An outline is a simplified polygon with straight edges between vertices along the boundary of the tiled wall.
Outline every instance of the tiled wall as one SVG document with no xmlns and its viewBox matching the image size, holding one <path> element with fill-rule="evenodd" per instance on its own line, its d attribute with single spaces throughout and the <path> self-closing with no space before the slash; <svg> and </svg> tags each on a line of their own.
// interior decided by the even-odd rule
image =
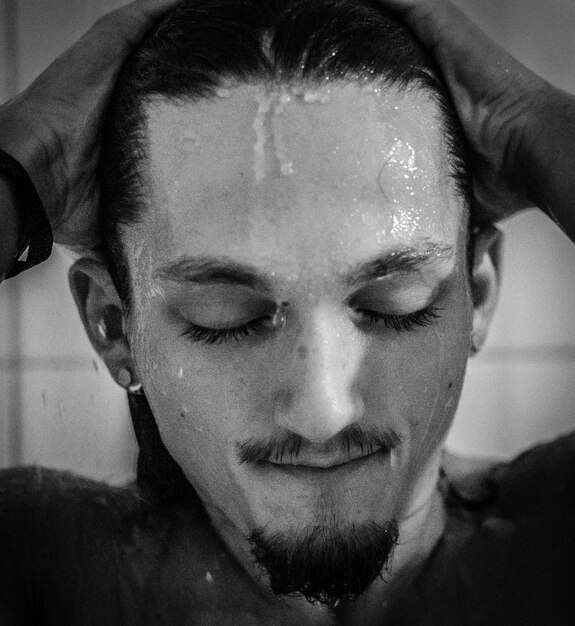
<svg viewBox="0 0 575 626">
<path fill-rule="evenodd" d="M 536 442 L 573 429 L 575 425 L 575 247 L 542 213 L 534 212 L 514 218 L 504 226 L 507 233 L 500 304 L 486 345 L 481 354 L 470 360 L 466 381 L 456 420 L 449 439 L 449 446 L 460 453 L 488 456 L 508 456 Z"/>
<path fill-rule="evenodd" d="M 78 472 L 115 482 L 122 482 L 133 470 L 135 458 L 135 441 L 129 424 L 125 395 L 113 382 L 102 362 L 92 349 L 77 314 L 67 283 L 67 269 L 71 260 L 60 250 L 56 250 L 48 262 L 18 277 L 21 297 L 20 322 L 22 330 L 19 345 L 20 396 L 21 424 L 21 460 L 27 463 L 38 463 L 51 466 L 73 468 Z"/>
<path fill-rule="evenodd" d="M 48 263 L 27 273 L 21 278 L 0 285 L 0 466 L 25 461 L 70 469 L 119 483 L 134 470 L 135 448 L 123 397 L 88 344 L 73 306 L 65 275 L 69 260 L 57 251 Z M 507 248 L 500 309 L 485 350 L 470 363 L 466 385 L 449 445 L 458 452 L 483 456 L 508 456 L 538 440 L 572 429 L 575 423 L 575 248 L 545 217 L 533 212 L 507 223 Z M 575 92 L 573 34 L 575 30 L 575 5 L 569 0 L 460 0 L 461 4 L 481 25 L 519 57 L 560 86 Z M 0 57 L 0 96 L 5 100 L 11 89 L 23 87 L 57 54 L 106 9 L 120 3 L 115 0 L 104 2 L 81 0 L 0 0 L 1 10 L 14 9 L 16 55 Z M 0 22 L 0 43 L 3 34 L 7 21 Z"/>
</svg>

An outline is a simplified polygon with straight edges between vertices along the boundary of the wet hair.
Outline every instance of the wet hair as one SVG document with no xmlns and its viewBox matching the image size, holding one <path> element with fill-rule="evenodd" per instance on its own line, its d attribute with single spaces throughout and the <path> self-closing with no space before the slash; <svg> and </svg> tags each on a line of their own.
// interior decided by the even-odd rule
<svg viewBox="0 0 575 626">
<path fill-rule="evenodd" d="M 120 226 L 136 223 L 146 205 L 142 173 L 145 162 L 145 107 L 159 97 L 174 101 L 193 102 L 214 97 L 217 88 L 228 82 L 277 85 L 304 84 L 319 85 L 331 81 L 367 81 L 406 90 L 420 87 L 436 101 L 450 159 L 450 172 L 458 192 L 469 207 L 471 199 L 471 186 L 465 142 L 452 104 L 437 69 L 406 27 L 374 0 L 187 0 L 178 5 L 150 34 L 124 67 L 113 96 L 105 126 L 101 173 L 105 247 L 110 269 L 125 306 L 129 310 L 131 287 L 127 261 L 123 251 Z"/>
</svg>

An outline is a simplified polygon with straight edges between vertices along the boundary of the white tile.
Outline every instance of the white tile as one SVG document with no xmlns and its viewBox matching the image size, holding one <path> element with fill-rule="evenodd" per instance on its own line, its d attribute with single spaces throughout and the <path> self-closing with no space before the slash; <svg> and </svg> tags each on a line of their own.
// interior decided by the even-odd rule
<svg viewBox="0 0 575 626">
<path fill-rule="evenodd" d="M 532 211 L 518 216 L 507 222 L 505 228 L 507 234 L 503 268 L 503 278 L 500 301 L 490 332 L 488 346 L 575 346 L 575 247 L 548 218 L 539 212 Z"/>
<path fill-rule="evenodd" d="M 45 359 L 59 359 L 74 355 L 80 358 L 92 358 L 95 354 L 84 331 L 68 285 L 67 272 L 71 262 L 59 249 L 55 249 L 51 257 L 47 262 L 24 273 L 15 279 L 19 282 L 20 300 L 19 306 L 20 312 L 20 354 L 24 357 L 41 357 Z"/>
<path fill-rule="evenodd" d="M 556 362 L 552 361 L 524 362 L 515 360 L 494 362 L 479 360 L 471 363 L 453 428 L 448 438 L 448 447 L 461 454 L 481 456 L 497 456 L 509 458 L 540 441 L 554 438 L 575 428 L 575 361 Z"/>
<path fill-rule="evenodd" d="M 135 440 L 130 422 L 125 393 L 117 387 L 108 374 L 94 369 L 88 364 L 85 368 L 72 371 L 23 371 L 23 384 L 26 391 L 22 399 L 23 420 L 22 424 L 23 462 L 71 470 L 80 474 L 116 483 L 127 480 L 134 473 L 136 450 Z"/>
<path fill-rule="evenodd" d="M 573 70 L 575 55 L 572 42 L 575 29 L 575 5 L 571 0 L 485 0 L 456 0 L 456 4 L 460 5 L 492 38 L 501 44 L 523 63 L 554 84 L 571 92 L 575 92 L 575 77 Z"/>
<path fill-rule="evenodd" d="M 7 280 L 0 283 L 0 358 L 14 355 L 18 353 L 19 349 L 19 334 L 18 330 L 20 305 L 19 286 L 14 280 Z"/>
<path fill-rule="evenodd" d="M 9 467 L 12 463 L 14 450 L 18 445 L 18 441 L 15 436 L 13 420 L 18 413 L 19 397 L 18 391 L 14 386 L 14 376 L 12 371 L 4 368 L 0 368 L 0 467 Z"/>
</svg>

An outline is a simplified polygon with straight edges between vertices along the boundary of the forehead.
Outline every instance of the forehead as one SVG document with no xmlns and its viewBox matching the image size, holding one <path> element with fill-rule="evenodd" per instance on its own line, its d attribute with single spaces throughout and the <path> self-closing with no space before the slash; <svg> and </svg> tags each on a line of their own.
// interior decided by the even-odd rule
<svg viewBox="0 0 575 626">
<path fill-rule="evenodd" d="M 147 177 L 150 203 L 142 221 L 126 238 L 141 253 L 145 251 L 152 267 L 186 256 L 223 256 L 270 271 L 297 277 L 304 267 L 323 272 L 340 271 L 372 256 L 429 241 L 456 246 L 460 230 L 462 205 L 450 180 L 446 144 L 435 103 L 421 90 L 400 92 L 393 89 L 352 83 L 311 88 L 271 88 L 244 85 L 222 90 L 214 99 L 179 103 L 158 100 L 147 107 Z"/>
</svg>

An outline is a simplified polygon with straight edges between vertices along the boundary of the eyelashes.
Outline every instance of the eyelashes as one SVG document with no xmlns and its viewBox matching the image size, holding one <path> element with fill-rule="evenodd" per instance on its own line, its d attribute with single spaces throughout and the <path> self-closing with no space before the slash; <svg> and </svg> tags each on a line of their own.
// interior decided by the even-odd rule
<svg viewBox="0 0 575 626">
<path fill-rule="evenodd" d="M 397 332 L 414 330 L 418 327 L 423 327 L 430 326 L 433 322 L 441 317 L 436 308 L 431 306 L 422 310 L 404 315 L 390 314 L 384 314 L 368 310 L 358 309 L 358 311 L 364 314 L 372 324 L 382 323 L 387 328 L 395 330 Z"/>
<path fill-rule="evenodd" d="M 210 345 L 224 344 L 230 342 L 239 342 L 253 336 L 259 335 L 273 330 L 270 317 L 264 317 L 236 327 L 226 328 L 210 328 L 195 324 L 191 324 L 182 335 L 187 337 L 194 341 Z M 441 317 L 437 308 L 430 306 L 425 309 L 407 314 L 386 314 L 364 309 L 356 309 L 357 313 L 363 316 L 367 325 L 372 326 L 379 325 L 397 332 L 412 331 L 432 325 L 435 321 Z"/>
<path fill-rule="evenodd" d="M 260 334 L 265 330 L 270 328 L 269 320 L 262 318 L 247 323 L 237 327 L 217 329 L 191 324 L 187 330 L 182 334 L 195 341 L 204 343 L 209 345 L 218 344 L 234 341 L 240 341 L 256 334 Z"/>
</svg>

